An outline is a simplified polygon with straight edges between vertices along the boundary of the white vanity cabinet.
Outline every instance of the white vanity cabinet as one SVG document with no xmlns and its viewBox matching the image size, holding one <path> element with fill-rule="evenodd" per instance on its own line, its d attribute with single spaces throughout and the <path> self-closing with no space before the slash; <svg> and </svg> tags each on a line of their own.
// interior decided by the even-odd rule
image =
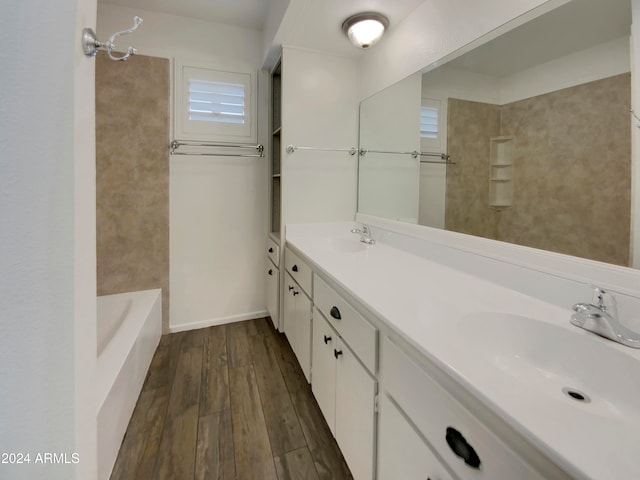
<svg viewBox="0 0 640 480">
<path fill-rule="evenodd" d="M 312 357 L 312 390 L 351 471 L 355 479 L 374 479 L 375 437 L 375 399 L 377 388 L 375 376 L 377 341 L 377 330 L 321 278 L 314 275 L 314 297 Z"/>
<path fill-rule="evenodd" d="M 377 480 L 417 479 L 432 480 L 454 480 L 451 475 L 405 417 L 385 394 L 380 394 L 378 405 L 377 454 Z"/>
<path fill-rule="evenodd" d="M 285 276 L 283 300 L 283 320 L 284 326 L 283 330 L 295 354 L 308 382 L 311 380 L 311 318 L 312 312 L 311 287 L 312 275 L 310 267 L 289 249 L 285 249 Z"/>
<path fill-rule="evenodd" d="M 380 372 L 379 377 L 382 390 L 393 399 L 409 420 L 430 444 L 435 451 L 458 477 L 471 480 L 492 479 L 544 480 L 542 476 L 513 452 L 504 442 L 467 410 L 402 349 L 386 337 L 382 338 L 380 352 Z"/>
<path fill-rule="evenodd" d="M 356 480 L 372 479 L 374 470 L 374 440 L 376 380 L 360 362 L 348 345 L 329 324 L 320 311 L 314 307 L 313 352 L 313 364 L 312 391 L 353 475 Z"/>
</svg>

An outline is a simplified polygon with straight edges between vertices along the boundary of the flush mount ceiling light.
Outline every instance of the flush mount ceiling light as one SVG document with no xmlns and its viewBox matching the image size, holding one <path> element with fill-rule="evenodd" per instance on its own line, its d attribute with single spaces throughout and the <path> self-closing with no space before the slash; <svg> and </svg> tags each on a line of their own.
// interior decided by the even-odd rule
<svg viewBox="0 0 640 480">
<path fill-rule="evenodd" d="M 342 29 L 354 45 L 364 49 L 369 47 L 379 41 L 389 24 L 389 20 L 382 14 L 374 12 L 366 12 L 353 15 L 346 19 L 342 25 Z"/>
</svg>

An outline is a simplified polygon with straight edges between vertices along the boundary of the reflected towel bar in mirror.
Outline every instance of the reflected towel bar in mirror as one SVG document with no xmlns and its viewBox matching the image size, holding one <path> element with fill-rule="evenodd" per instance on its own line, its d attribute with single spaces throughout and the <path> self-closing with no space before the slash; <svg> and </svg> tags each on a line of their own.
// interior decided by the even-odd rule
<svg viewBox="0 0 640 480">
<path fill-rule="evenodd" d="M 339 152 L 345 152 L 349 153 L 349 155 L 353 156 L 359 151 L 355 147 L 345 148 L 325 148 L 304 146 L 300 146 L 288 145 L 286 148 L 286 153 L 291 154 L 298 150 L 316 151 Z"/>
</svg>

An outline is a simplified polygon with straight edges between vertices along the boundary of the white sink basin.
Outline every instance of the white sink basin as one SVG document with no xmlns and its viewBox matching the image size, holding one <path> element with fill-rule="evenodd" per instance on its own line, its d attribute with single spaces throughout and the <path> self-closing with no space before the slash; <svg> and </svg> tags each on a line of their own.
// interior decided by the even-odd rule
<svg viewBox="0 0 640 480">
<path fill-rule="evenodd" d="M 561 402 L 566 407 L 575 406 L 584 414 L 605 417 L 610 420 L 627 423 L 640 421 L 640 362 L 610 345 L 609 341 L 580 330 L 573 330 L 541 321 L 521 316 L 497 313 L 477 313 L 461 319 L 456 326 L 456 342 L 465 352 L 456 366 L 464 374 L 468 371 L 473 377 L 473 381 L 483 383 L 485 387 L 504 391 L 511 390 L 510 397 L 525 395 L 540 405 L 548 401 Z"/>
<path fill-rule="evenodd" d="M 331 252 L 350 253 L 354 253 L 366 251 L 368 246 L 361 242 L 359 240 L 355 235 L 353 238 L 328 238 L 328 247 Z"/>
</svg>

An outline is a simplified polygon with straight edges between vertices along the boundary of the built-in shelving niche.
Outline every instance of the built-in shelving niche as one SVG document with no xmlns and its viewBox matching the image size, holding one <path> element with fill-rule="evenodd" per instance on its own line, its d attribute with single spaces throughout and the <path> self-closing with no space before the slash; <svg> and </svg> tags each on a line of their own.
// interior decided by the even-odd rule
<svg viewBox="0 0 640 480">
<path fill-rule="evenodd" d="M 514 150 L 514 138 L 509 136 L 502 136 L 490 138 L 490 164 L 489 187 L 489 201 L 490 207 L 498 210 L 508 208 L 513 205 L 513 188 L 514 166 L 513 160 Z"/>
<path fill-rule="evenodd" d="M 271 201 L 270 205 L 271 219 L 271 234 L 277 238 L 280 236 L 281 224 L 281 64 L 279 63 L 272 73 L 272 136 L 271 163 L 270 167 L 271 175 Z"/>
</svg>

